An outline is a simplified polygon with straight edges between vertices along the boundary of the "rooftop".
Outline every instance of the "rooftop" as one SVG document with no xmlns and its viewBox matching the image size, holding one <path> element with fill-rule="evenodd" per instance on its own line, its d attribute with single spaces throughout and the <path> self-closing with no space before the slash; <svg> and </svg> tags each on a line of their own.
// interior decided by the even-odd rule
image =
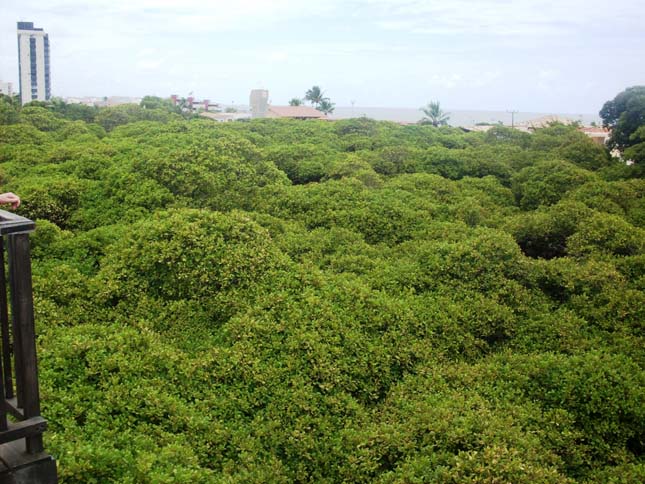
<svg viewBox="0 0 645 484">
<path fill-rule="evenodd" d="M 20 30 L 42 31 L 44 30 L 41 28 L 34 28 L 34 26 L 33 22 L 17 22 L 17 29 Z"/>
<path fill-rule="evenodd" d="M 269 106 L 268 111 L 268 117 L 302 118 L 319 119 L 323 119 L 327 116 L 322 112 L 310 106 Z"/>
<path fill-rule="evenodd" d="M 607 128 L 601 127 L 597 127 L 591 126 L 593 127 L 583 127 L 579 128 L 579 130 L 587 134 L 609 135 L 609 131 Z"/>
</svg>

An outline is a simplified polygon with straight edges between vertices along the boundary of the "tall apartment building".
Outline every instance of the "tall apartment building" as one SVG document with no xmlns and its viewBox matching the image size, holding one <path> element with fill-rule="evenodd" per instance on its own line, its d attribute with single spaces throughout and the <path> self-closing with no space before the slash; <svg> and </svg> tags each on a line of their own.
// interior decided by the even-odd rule
<svg viewBox="0 0 645 484">
<path fill-rule="evenodd" d="M 33 22 L 17 22 L 19 69 L 19 85 L 22 104 L 28 103 L 33 100 L 49 100 L 51 96 L 50 61 L 50 48 L 48 35 L 40 28 L 34 28 Z"/>
</svg>

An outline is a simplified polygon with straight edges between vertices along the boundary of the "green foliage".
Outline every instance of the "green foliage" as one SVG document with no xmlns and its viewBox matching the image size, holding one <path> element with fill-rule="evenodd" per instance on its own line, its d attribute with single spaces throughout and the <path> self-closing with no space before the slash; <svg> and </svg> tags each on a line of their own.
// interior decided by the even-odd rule
<svg viewBox="0 0 645 484">
<path fill-rule="evenodd" d="M 348 135 L 361 135 L 365 137 L 370 137 L 376 135 L 378 131 L 379 123 L 366 117 L 365 117 L 351 119 L 338 121 L 334 126 L 336 133 L 343 136 Z"/>
<path fill-rule="evenodd" d="M 606 149 L 595 143 L 589 138 L 584 135 L 584 139 L 580 139 L 576 141 L 568 143 L 557 150 L 558 155 L 564 159 L 586 169 L 595 170 L 602 168 L 610 163 L 610 159 L 609 154 Z"/>
<path fill-rule="evenodd" d="M 555 160 L 540 162 L 523 169 L 512 178 L 513 190 L 520 207 L 526 210 L 533 209 L 546 205 L 551 205 L 559 201 L 566 193 L 595 179 L 593 174 L 585 170 L 576 167 L 569 163 Z"/>
<path fill-rule="evenodd" d="M 21 109 L 20 114 L 20 121 L 24 123 L 30 124 L 41 131 L 55 131 L 61 128 L 65 123 L 61 116 L 58 116 L 47 109 L 43 107 L 28 105 Z"/>
<path fill-rule="evenodd" d="M 636 143 L 631 137 L 641 126 L 645 125 L 645 86 L 634 86 L 624 90 L 620 93 L 612 100 L 606 102 L 600 111 L 600 115 L 603 120 L 603 126 L 611 128 L 612 133 L 608 144 L 610 148 L 616 148 L 622 151 Z"/>
<path fill-rule="evenodd" d="M 514 236 L 518 244 L 526 255 L 530 257 L 548 259 L 566 256 L 568 239 L 590 218 L 593 212 L 582 203 L 562 202 L 548 207 L 544 207 L 529 213 L 518 215 L 509 220 L 507 228 Z"/>
<path fill-rule="evenodd" d="M 286 174 L 293 183 L 298 184 L 302 184 L 316 181 L 320 181 L 331 168 L 332 164 L 332 154 L 329 150 L 325 150 L 316 145 L 309 144 L 291 145 L 279 145 L 266 150 L 265 153 L 266 158 Z"/>
<path fill-rule="evenodd" d="M 25 106 L 9 124 L 0 124 L 0 182 L 23 198 L 18 213 L 36 219 L 38 229 L 32 237 L 33 282 L 44 415 L 49 421 L 45 447 L 58 459 L 61 482 L 323 482 L 482 482 L 545 483 L 640 482 L 643 476 L 645 331 L 645 186 L 640 168 L 615 162 L 574 128 L 557 124 L 530 134 L 496 126 L 485 134 L 431 126 L 405 126 L 363 118 L 338 121 L 257 120 L 235 123 L 214 123 L 175 111 L 165 99 L 145 97 L 141 106 L 78 109 L 57 100 Z"/>
<path fill-rule="evenodd" d="M 165 123 L 176 119 L 180 119 L 179 115 L 175 114 L 166 108 L 149 108 L 142 106 L 128 104 L 101 109 L 96 116 L 96 123 L 103 127 L 106 131 L 110 131 L 118 126 L 139 121 L 153 121 Z"/>
<path fill-rule="evenodd" d="M 280 257 L 271 246 L 271 240 L 263 230 L 242 214 L 233 212 L 229 216 L 209 211 L 182 210 L 167 213 L 159 212 L 154 218 L 137 223 L 119 242 L 113 249 L 116 256 L 109 256 L 102 269 L 105 279 L 104 285 L 109 297 L 130 297 L 140 292 L 167 299 L 203 298 L 250 284 L 278 262 Z"/>
<path fill-rule="evenodd" d="M 155 96 L 144 96 L 139 105 L 145 109 L 159 109 L 178 113 L 181 111 L 174 105 L 170 99 L 165 99 Z"/>
<path fill-rule="evenodd" d="M 14 102 L 13 98 L 4 94 L 0 94 L 0 125 L 14 124 L 19 121 L 19 110 L 20 106 L 18 102 Z"/>
<path fill-rule="evenodd" d="M 0 126 L 0 144 L 5 145 L 33 145 L 38 145 L 46 143 L 49 139 L 47 133 L 40 132 L 37 128 L 30 124 L 18 124 L 20 125 Z"/>
<path fill-rule="evenodd" d="M 218 210 L 231 209 L 237 207 L 247 207 L 255 192 L 260 188 L 268 185 L 285 183 L 285 177 L 274 165 L 260 160 L 260 154 L 246 140 L 232 139 L 219 139 L 212 143 L 167 150 L 150 150 L 133 164 L 133 170 L 153 180 L 176 196 L 187 199 L 187 203 L 205 206 Z M 239 156 L 246 158 L 242 163 Z"/>
<path fill-rule="evenodd" d="M 62 116 L 66 119 L 73 121 L 83 121 L 87 123 L 93 123 L 99 110 L 96 106 L 89 106 L 82 104 L 69 104 L 58 98 L 53 98 L 47 107 L 52 111 Z"/>
<path fill-rule="evenodd" d="M 627 160 L 631 160 L 637 164 L 641 164 L 645 163 L 645 126 L 642 126 L 630 135 L 631 146 L 625 150 L 624 155 Z"/>
<path fill-rule="evenodd" d="M 633 226 L 620 217 L 607 214 L 596 214 L 584 223 L 576 233 L 571 236 L 567 242 L 568 250 L 572 255 L 581 256 L 596 251 L 601 251 L 616 255 L 639 255 L 645 247 L 645 230 L 639 229 Z"/>
<path fill-rule="evenodd" d="M 528 397 L 537 399 L 545 408 L 561 408 L 575 416 L 575 426 L 579 428 L 586 437 L 586 450 L 592 460 L 610 463 L 616 459 L 620 459 L 619 454 L 623 452 L 626 446 L 637 444 L 633 439 L 640 439 L 644 433 L 642 397 L 645 373 L 631 360 L 622 356 L 608 354 L 602 351 L 593 351 L 566 359 L 550 357 L 532 361 L 533 368 L 528 372 L 528 381 L 524 388 Z"/>
<path fill-rule="evenodd" d="M 501 126 L 495 126 L 488 130 L 485 135 L 487 142 L 493 144 L 507 144 L 519 146 L 526 148 L 530 146 L 531 142 L 531 137 L 529 133 L 527 133 L 500 125 Z"/>
<path fill-rule="evenodd" d="M 311 89 L 307 90 L 304 99 L 312 104 L 318 104 L 322 101 L 324 94 L 322 90 L 319 86 L 313 86 Z"/>
<path fill-rule="evenodd" d="M 321 100 L 321 102 L 317 105 L 317 109 L 325 114 L 332 114 L 335 108 L 335 103 L 332 103 L 329 99 L 325 98 Z"/>
<path fill-rule="evenodd" d="M 306 92 L 304 98 L 305 101 L 309 101 L 314 107 L 325 114 L 331 114 L 334 110 L 335 104 L 331 102 L 329 98 L 324 96 L 324 91 L 318 86 L 314 86 Z M 295 98 L 290 101 L 290 105 L 300 105 L 298 104 L 291 104 L 291 102 L 295 100 Z"/>
<path fill-rule="evenodd" d="M 32 219 L 46 219 L 64 229 L 74 222 L 71 219 L 73 212 L 78 208 L 84 188 L 84 184 L 76 178 L 43 178 L 35 182 L 21 183 L 17 189 L 21 195 L 22 203 L 19 209 L 20 214 Z"/>
</svg>

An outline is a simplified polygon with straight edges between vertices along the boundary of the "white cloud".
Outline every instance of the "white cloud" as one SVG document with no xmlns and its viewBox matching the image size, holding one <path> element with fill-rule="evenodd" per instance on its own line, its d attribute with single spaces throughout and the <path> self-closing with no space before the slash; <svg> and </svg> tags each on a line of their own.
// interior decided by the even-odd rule
<svg viewBox="0 0 645 484">
<path fill-rule="evenodd" d="M 536 78 L 536 85 L 540 90 L 548 91 L 554 89 L 560 81 L 561 73 L 558 69 L 546 68 L 538 70 Z"/>
<path fill-rule="evenodd" d="M 18 14 L 33 17 L 32 12 L 47 12 L 48 17 L 55 19 L 62 26 L 67 26 L 68 33 L 81 33 L 86 29 L 109 27 L 112 31 L 135 33 L 145 30 L 146 34 L 155 33 L 181 33 L 243 31 L 261 28 L 276 22 L 307 18 L 324 14 L 334 7 L 335 2 L 330 3 L 320 0 L 313 0 L 306 2 L 295 0 L 115 0 L 93 0 L 89 2 L 82 2 L 78 0 L 48 0 L 45 5 L 41 0 L 9 1 L 5 9 L 7 15 Z M 74 19 L 82 19 L 81 23 Z"/>
<path fill-rule="evenodd" d="M 643 20 L 642 7 L 638 1 L 617 0 L 613 2 L 602 0 L 563 0 L 556 2 L 549 0 L 461 0 L 439 1 L 417 0 L 398 1 L 390 0 L 362 0 L 373 6 L 378 15 L 374 20 L 375 24 L 383 29 L 432 34 L 483 34 L 499 36 L 515 35 L 530 36 L 566 34 L 578 29 L 588 29 L 605 26 L 609 18 L 622 24 L 636 26 Z"/>
<path fill-rule="evenodd" d="M 283 51 L 272 51 L 268 53 L 267 58 L 270 62 L 284 62 L 288 60 L 289 59 L 289 55 L 287 52 Z"/>
<path fill-rule="evenodd" d="M 138 61 L 136 65 L 137 69 L 142 70 L 156 70 L 162 66 L 166 63 L 166 58 L 151 58 L 149 59 L 142 59 Z"/>
</svg>

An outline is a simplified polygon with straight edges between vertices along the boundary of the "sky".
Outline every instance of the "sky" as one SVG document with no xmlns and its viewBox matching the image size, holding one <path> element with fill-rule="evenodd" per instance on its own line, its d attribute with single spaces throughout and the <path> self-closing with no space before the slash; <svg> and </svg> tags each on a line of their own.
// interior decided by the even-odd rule
<svg viewBox="0 0 645 484">
<path fill-rule="evenodd" d="M 246 104 L 251 88 L 268 88 L 272 104 L 285 104 L 293 97 L 302 97 L 307 89 L 318 84 L 337 106 L 419 107 L 434 99 L 451 110 L 513 110 L 537 112 L 597 113 L 603 103 L 628 86 L 645 84 L 645 7 L 642 0 L 280 0 L 0 0 L 0 80 L 18 83 L 16 21 L 31 21 L 50 35 L 52 90 L 55 96 L 132 96 L 176 94 L 225 103 Z"/>
</svg>

